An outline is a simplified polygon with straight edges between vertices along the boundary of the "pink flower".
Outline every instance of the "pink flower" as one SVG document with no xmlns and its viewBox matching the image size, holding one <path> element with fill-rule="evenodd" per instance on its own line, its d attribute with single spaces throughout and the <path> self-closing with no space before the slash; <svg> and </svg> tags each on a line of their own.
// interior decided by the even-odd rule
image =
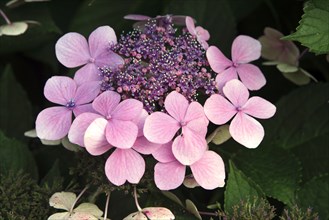
<svg viewBox="0 0 329 220">
<path fill-rule="evenodd" d="M 237 79 L 239 75 L 239 77 L 245 86 L 250 90 L 257 90 L 264 86 L 266 82 L 266 80 L 263 74 L 258 67 L 254 65 L 248 63 L 259 58 L 261 54 L 261 44 L 256 40 L 248 36 L 241 35 L 236 37 L 232 45 L 232 61 L 225 57 L 221 51 L 217 47 L 213 46 L 209 47 L 206 53 L 207 58 L 212 69 L 218 74 L 216 78 L 217 86 L 220 92 L 225 84 L 227 82 L 233 79 Z"/>
<path fill-rule="evenodd" d="M 169 190 L 174 189 L 178 187 L 183 183 L 185 176 L 186 166 L 180 163 L 175 157 L 172 152 L 171 145 L 170 143 L 158 148 L 152 155 L 160 162 L 155 165 L 154 179 L 157 186 L 160 190 Z M 220 156 L 214 152 L 208 150 L 203 154 L 201 158 L 192 164 L 190 166 L 193 175 L 198 184 L 205 189 L 211 190 L 218 187 L 223 187 L 225 184 L 225 170 L 224 163 Z"/>
<path fill-rule="evenodd" d="M 86 113 L 79 115 L 73 123 L 69 133 L 69 137 L 71 142 L 84 145 L 89 153 L 93 155 L 100 155 L 112 148 L 117 147 L 109 157 L 105 165 L 105 172 L 110 182 L 116 185 L 122 185 L 127 181 L 135 184 L 139 182 L 145 170 L 145 163 L 143 158 L 137 151 L 142 151 L 149 154 L 153 152 L 151 148 L 159 146 L 148 142 L 142 147 L 134 147 L 136 142 L 141 141 L 143 135 L 142 131 L 142 127 L 148 114 L 143 110 L 143 106 L 141 102 L 134 99 L 127 99 L 121 102 L 119 93 L 107 91 L 97 97 L 92 104 L 95 111 L 100 114 Z"/>
<path fill-rule="evenodd" d="M 63 106 L 52 107 L 45 109 L 38 114 L 36 121 L 36 130 L 37 134 L 40 139 L 53 140 L 58 140 L 66 136 L 70 128 L 72 121 L 72 111 L 76 117 L 83 112 L 92 110 L 91 104 L 86 104 L 90 102 L 98 95 L 100 86 L 98 82 L 93 82 L 85 83 L 79 86 L 77 86 L 76 82 L 72 79 L 68 77 L 60 76 L 54 76 L 47 81 L 44 90 L 44 94 L 47 99 L 52 102 Z"/>
<path fill-rule="evenodd" d="M 208 147 L 205 138 L 207 131 L 208 120 L 204 113 L 203 107 L 197 102 L 188 103 L 188 100 L 182 95 L 175 91 L 172 91 L 166 98 L 164 104 L 166 110 L 168 114 L 161 112 L 155 112 L 146 118 L 144 129 L 144 134 L 147 139 L 153 143 L 164 144 L 170 142 L 175 136 L 173 143 L 173 153 L 179 162 L 185 165 L 189 165 L 200 159 Z M 181 133 L 176 138 L 175 135 L 181 128 Z"/>
<path fill-rule="evenodd" d="M 186 26 L 188 30 L 191 35 L 196 37 L 198 41 L 202 46 L 205 50 L 208 49 L 209 46 L 207 42 L 209 40 L 210 36 L 209 32 L 205 29 L 200 26 L 195 27 L 194 21 L 192 17 L 187 16 L 186 19 Z"/>
<path fill-rule="evenodd" d="M 210 121 L 217 125 L 221 125 L 226 123 L 234 116 L 229 127 L 230 133 L 233 139 L 248 148 L 256 148 L 262 140 L 264 136 L 264 130 L 261 124 L 253 118 L 251 116 L 262 119 L 266 119 L 271 117 L 276 113 L 276 108 L 274 105 L 260 97 L 253 97 L 249 99 L 249 93 L 246 87 L 238 80 L 231 80 L 223 87 L 223 92 L 227 98 L 226 100 L 222 95 L 215 94 L 206 100 L 204 107 L 206 115 Z"/>
<path fill-rule="evenodd" d="M 259 39 L 262 45 L 262 52 L 261 50 L 262 57 L 269 60 L 282 62 L 288 64 L 295 66 L 298 66 L 298 59 L 300 55 L 299 49 L 297 47 L 292 41 L 282 40 L 281 39 L 284 35 L 280 32 L 272 28 L 268 27 L 267 26 L 264 30 L 264 36 L 261 36 Z"/>
<path fill-rule="evenodd" d="M 109 50 L 110 45 L 113 45 L 117 43 L 117 39 L 114 31 L 111 27 L 107 26 L 101 26 L 92 32 L 89 37 L 88 43 L 85 37 L 78 33 L 72 32 L 66 34 L 60 38 L 57 42 L 55 46 L 55 50 L 57 58 L 64 66 L 71 68 L 80 66 L 85 65 L 77 71 L 74 78 L 79 84 L 89 81 L 96 81 L 100 80 L 98 67 L 108 66 L 114 68 L 124 64 L 124 60 L 120 56 L 113 52 Z"/>
</svg>

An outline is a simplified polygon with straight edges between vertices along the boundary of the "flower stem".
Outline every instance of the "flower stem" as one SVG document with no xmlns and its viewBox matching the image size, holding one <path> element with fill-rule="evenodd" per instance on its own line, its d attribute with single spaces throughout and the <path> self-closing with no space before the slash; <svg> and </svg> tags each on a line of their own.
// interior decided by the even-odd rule
<svg viewBox="0 0 329 220">
<path fill-rule="evenodd" d="M 107 218 L 108 208 L 109 205 L 110 193 L 108 193 L 107 196 L 105 208 L 104 215 L 104 220 L 108 219 Z"/>
<path fill-rule="evenodd" d="M 134 197 L 136 206 L 139 212 L 143 211 L 142 210 L 142 209 L 139 204 L 138 201 L 137 196 L 138 198 L 136 186 L 134 184 L 133 188 L 134 186 Z"/>
<path fill-rule="evenodd" d="M 86 186 L 80 193 L 72 205 L 70 211 L 70 213 L 72 213 L 75 205 L 76 205 L 77 202 L 84 193 L 89 187 L 90 186 Z"/>
<path fill-rule="evenodd" d="M 212 216 L 218 216 L 218 213 L 216 212 L 205 212 L 199 211 L 200 216 L 201 215 Z"/>
<path fill-rule="evenodd" d="M 0 9 L 0 15 L 3 17 L 7 24 L 11 24 L 11 22 L 4 12 Z"/>
</svg>

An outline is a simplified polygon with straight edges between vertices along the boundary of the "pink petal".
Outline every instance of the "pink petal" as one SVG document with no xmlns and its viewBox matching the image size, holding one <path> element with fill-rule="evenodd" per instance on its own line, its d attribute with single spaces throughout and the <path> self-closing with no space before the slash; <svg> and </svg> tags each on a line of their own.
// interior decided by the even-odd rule
<svg viewBox="0 0 329 220">
<path fill-rule="evenodd" d="M 143 135 L 143 130 L 146 118 L 148 117 L 148 114 L 146 110 L 144 109 L 142 109 L 142 111 L 140 115 L 132 121 L 137 125 L 138 129 L 138 137 L 144 136 Z"/>
<path fill-rule="evenodd" d="M 242 111 L 245 113 L 257 118 L 264 119 L 270 118 L 271 117 L 275 114 L 276 110 L 276 108 L 273 104 L 266 100 L 260 97 L 251 97 L 247 102 L 242 108 Z"/>
<path fill-rule="evenodd" d="M 133 145 L 133 149 L 142 154 L 147 155 L 151 154 L 159 147 L 163 145 L 153 143 L 147 140 L 144 136 L 139 136 L 141 137 L 138 137 Z"/>
<path fill-rule="evenodd" d="M 174 161 L 177 161 L 172 152 L 172 141 L 169 142 L 158 147 L 152 154 L 153 157 L 157 160 L 162 163 L 166 163 Z"/>
<path fill-rule="evenodd" d="M 87 63 L 90 57 L 89 49 L 87 41 L 81 34 L 72 32 L 66 34 L 59 39 L 56 44 L 55 47 L 56 56 L 59 62 L 63 64 L 65 66 L 71 68 L 75 67 L 80 66 Z"/>
<path fill-rule="evenodd" d="M 199 39 L 205 41 L 209 40 L 210 36 L 209 32 L 205 29 L 199 26 L 197 28 L 196 26 L 196 31 L 198 38 Z"/>
<path fill-rule="evenodd" d="M 115 92 L 111 91 L 106 91 L 101 94 L 93 101 L 92 105 L 94 109 L 102 115 L 106 117 L 112 116 L 111 115 L 112 113 L 119 103 L 121 98 L 119 94 Z"/>
<path fill-rule="evenodd" d="M 84 136 L 85 132 L 91 123 L 96 119 L 101 117 L 100 115 L 92 113 L 83 113 L 76 118 L 75 118 L 70 128 L 68 135 L 70 142 L 77 144 L 83 147 L 84 147 Z"/>
<path fill-rule="evenodd" d="M 71 78 L 63 76 L 54 76 L 47 80 L 47 81 L 44 88 L 44 94 L 47 99 L 52 102 L 57 104 L 66 105 L 70 100 L 74 98 L 76 91 L 77 87 L 75 82 Z"/>
<path fill-rule="evenodd" d="M 182 135 L 176 137 L 173 143 L 172 148 L 173 153 L 175 157 L 181 164 L 186 165 L 190 165 L 199 160 L 207 149 L 207 143 L 204 136 L 196 133 L 184 127 L 183 130 Z"/>
<path fill-rule="evenodd" d="M 125 121 L 114 119 L 110 119 L 106 127 L 106 138 L 109 143 L 114 146 L 120 148 L 124 149 L 131 148 L 136 140 L 138 132 L 138 128 L 136 124 L 130 121 Z"/>
<path fill-rule="evenodd" d="M 137 184 L 142 177 L 145 171 L 145 163 L 143 157 L 135 151 L 131 149 L 116 149 L 110 156 L 106 162 L 105 167 L 105 172 L 107 177 L 111 183 L 118 186 L 123 185 L 127 181 L 133 184 Z"/>
<path fill-rule="evenodd" d="M 187 29 L 191 35 L 195 36 L 196 34 L 195 26 L 193 18 L 189 17 L 191 16 L 186 16 L 186 20 L 185 21 Z"/>
<path fill-rule="evenodd" d="M 189 105 L 188 100 L 181 94 L 175 91 L 174 91 L 167 95 L 167 96 L 164 103 L 165 108 L 170 115 L 178 121 L 180 122 L 184 119 L 187 109 Z"/>
<path fill-rule="evenodd" d="M 88 40 L 91 57 L 95 59 L 101 54 L 107 51 L 110 45 L 115 45 L 117 42 L 117 38 L 115 33 L 113 29 L 109 26 L 101 26 L 94 30 L 90 35 Z"/>
<path fill-rule="evenodd" d="M 220 73 L 229 67 L 232 66 L 232 61 L 225 57 L 225 56 L 218 48 L 214 46 L 211 46 L 207 49 L 206 54 L 207 58 L 210 65 L 211 69 L 217 73 Z"/>
<path fill-rule="evenodd" d="M 89 103 L 95 99 L 99 93 L 100 91 L 100 82 L 94 81 L 90 82 L 88 82 L 81 85 L 77 87 L 76 93 L 74 99 L 75 103 L 78 105 Z"/>
<path fill-rule="evenodd" d="M 181 164 L 177 161 L 172 161 L 174 162 L 164 163 L 158 163 L 155 165 L 154 172 L 154 180 L 157 187 L 161 190 L 170 190 L 174 189 L 178 187 L 183 183 L 185 175 L 185 170 L 186 170 L 185 166 Z"/>
<path fill-rule="evenodd" d="M 152 220 L 171 220 L 175 219 L 175 216 L 173 214 L 169 209 L 161 207 L 146 207 L 148 208 L 144 208 L 142 212 L 147 216 L 147 219 Z"/>
<path fill-rule="evenodd" d="M 247 101 L 249 97 L 249 92 L 245 85 L 238 80 L 236 79 L 235 79 L 225 83 L 227 84 L 223 87 L 223 91 L 225 95 L 232 103 L 235 107 L 239 108 L 243 106 Z"/>
<path fill-rule="evenodd" d="M 115 53 L 109 50 L 107 50 L 102 53 L 98 55 L 95 61 L 95 63 L 98 67 L 102 68 L 103 67 L 109 67 L 113 69 L 115 69 L 123 65 L 124 65 L 124 60 L 122 57 Z"/>
<path fill-rule="evenodd" d="M 190 129 L 198 133 L 206 135 L 207 131 L 207 127 L 209 123 L 209 122 L 205 115 L 204 109 L 200 103 L 196 102 L 192 102 L 189 106 L 186 113 L 184 120 L 187 124 L 186 126 Z"/>
<path fill-rule="evenodd" d="M 100 82 L 101 80 L 100 74 L 100 70 L 98 70 L 98 67 L 93 63 L 87 63 L 86 65 L 77 70 L 74 76 L 74 79 L 77 84 L 80 85 L 87 82 L 96 81 Z"/>
<path fill-rule="evenodd" d="M 259 59 L 261 54 L 261 45 L 259 41 L 251 37 L 243 35 L 238 35 L 240 36 L 236 37 L 234 41 L 233 40 L 231 55 L 232 53 L 232 61 L 235 63 L 246 63 Z"/>
<path fill-rule="evenodd" d="M 74 107 L 73 112 L 75 117 L 76 117 L 83 113 L 89 112 L 90 113 L 98 113 L 93 109 L 92 104 L 83 104 L 85 105 L 81 105 Z"/>
<path fill-rule="evenodd" d="M 88 127 L 85 131 L 84 140 L 84 144 L 86 148 L 87 151 L 92 155 L 101 155 L 113 147 L 110 144 L 106 139 L 105 134 L 107 122 L 107 120 L 103 118 L 96 118 Z"/>
<path fill-rule="evenodd" d="M 164 144 L 170 141 L 174 136 L 179 129 L 180 127 L 179 123 L 174 119 L 168 115 L 164 113 L 160 112 L 154 112 L 146 118 L 143 131 L 145 136 L 149 141 L 160 144 Z"/>
<path fill-rule="evenodd" d="M 235 116 L 230 125 L 229 130 L 231 135 L 234 140 L 248 148 L 255 148 L 259 145 L 262 140 L 264 136 L 264 130 L 261 124 L 253 118 L 247 115 L 242 112 L 240 112 Z"/>
<path fill-rule="evenodd" d="M 130 20 L 141 21 L 150 19 L 151 17 L 143 15 L 135 14 L 127 14 L 129 15 L 125 15 L 124 18 L 125 19 Z"/>
<path fill-rule="evenodd" d="M 127 121 L 136 120 L 140 115 L 143 109 L 143 103 L 135 99 L 127 99 L 123 101 L 116 106 L 111 115 L 113 116 L 111 117 L 119 120 Z"/>
<path fill-rule="evenodd" d="M 40 139 L 53 140 L 58 140 L 66 136 L 70 128 L 72 121 L 72 111 L 71 111 L 65 107 L 51 107 L 45 109 L 38 114 L 36 121 L 36 129 L 37 135 Z"/>
<path fill-rule="evenodd" d="M 266 83 L 266 80 L 263 74 L 257 66 L 250 64 L 242 64 L 237 67 L 237 71 L 240 78 L 243 84 L 250 90 L 258 90 L 263 87 Z"/>
<path fill-rule="evenodd" d="M 205 189 L 210 190 L 214 189 L 218 187 L 223 187 L 225 184 L 225 170 L 224 163 L 221 157 L 216 153 L 212 151 L 206 151 L 201 159 L 196 162 L 190 166 L 194 177 L 198 184 Z"/>
<path fill-rule="evenodd" d="M 70 216 L 69 219 L 70 220 L 98 220 L 98 218 L 91 214 L 84 212 L 76 212 Z M 65 219 L 67 218 L 62 218 Z"/>
<path fill-rule="evenodd" d="M 224 124 L 230 120 L 237 112 L 236 108 L 226 99 L 220 95 L 216 94 L 211 95 L 208 99 L 207 99 L 204 105 L 204 110 L 206 115 L 211 122 L 215 124 L 220 125 Z"/>
<path fill-rule="evenodd" d="M 216 77 L 216 85 L 220 93 L 222 93 L 222 90 L 226 83 L 231 80 L 236 79 L 238 79 L 237 71 L 235 67 L 231 67 L 225 70 L 221 73 L 219 73 Z"/>
</svg>

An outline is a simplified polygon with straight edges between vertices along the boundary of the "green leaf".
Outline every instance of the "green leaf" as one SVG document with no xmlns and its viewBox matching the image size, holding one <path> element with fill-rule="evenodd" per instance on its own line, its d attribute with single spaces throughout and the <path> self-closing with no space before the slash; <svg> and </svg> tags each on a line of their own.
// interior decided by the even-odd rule
<svg viewBox="0 0 329 220">
<path fill-rule="evenodd" d="M 287 149 L 291 149 L 307 142 L 314 141 L 321 136 L 329 133 L 329 116 L 328 112 L 329 102 L 329 84 L 319 83 L 311 84 L 307 86 L 301 87 L 279 100 L 276 105 L 277 111 L 274 117 L 266 123 L 265 130 L 268 131 L 265 137 L 264 144 L 278 146 Z"/>
<path fill-rule="evenodd" d="M 304 13 L 301 20 L 300 19 L 299 25 L 296 30 L 296 32 L 283 38 L 283 39 L 288 40 L 294 40 L 298 41 L 303 45 L 309 48 L 313 52 L 317 54 L 324 54 L 329 52 L 329 27 L 328 23 L 329 19 L 329 4 L 327 0 L 312 0 L 307 2 L 304 9 Z"/>
<path fill-rule="evenodd" d="M 192 17 L 197 21 L 196 26 L 201 26 L 209 31 L 210 35 L 210 39 L 209 41 L 211 45 L 213 44 L 217 46 L 226 54 L 230 52 L 231 45 L 236 33 L 236 23 L 234 15 L 228 2 L 228 0 L 190 0 L 188 1 L 181 1 L 178 5 L 177 1 L 172 1 L 165 9 L 164 13 L 170 14 L 181 15 L 188 15 Z"/>
<path fill-rule="evenodd" d="M 229 172 L 225 193 L 225 200 L 224 202 L 225 212 L 230 213 L 232 213 L 234 205 L 238 204 L 242 201 L 246 201 L 251 198 L 256 197 L 258 197 L 260 193 L 261 194 L 259 189 L 257 185 L 253 182 L 239 170 L 236 168 L 232 161 L 229 161 L 229 168 L 230 166 Z"/>
<path fill-rule="evenodd" d="M 311 207 L 314 211 L 314 212 L 318 212 L 319 214 L 320 219 L 328 219 L 329 215 L 328 205 L 329 197 L 329 188 L 328 184 L 329 180 L 329 175 L 327 174 L 325 175 L 316 177 L 307 182 L 298 192 L 298 202 L 300 206 L 306 209 L 307 208 Z"/>
<path fill-rule="evenodd" d="M 21 85 L 17 83 L 10 65 L 7 65 L 0 79 L 0 106 L 2 106 L 0 113 L 0 128 L 6 135 L 10 137 L 14 137 L 20 140 L 24 140 L 24 132 L 31 129 L 33 126 L 32 112 L 32 108 L 27 96 L 27 95 Z"/>
<path fill-rule="evenodd" d="M 278 148 L 268 147 L 263 145 L 254 150 L 247 149 L 240 152 L 233 158 L 234 163 L 246 176 L 254 181 L 267 196 L 275 198 L 289 205 L 293 205 L 295 201 L 295 192 L 299 185 L 301 177 L 301 168 L 298 159 L 292 154 L 285 150 Z"/>
<path fill-rule="evenodd" d="M 35 161 L 31 152 L 27 147 L 27 146 L 17 140 L 11 139 L 7 137 L 0 130 L 0 173 L 6 173 L 10 171 L 17 172 L 21 170 L 25 172 L 30 173 L 31 177 L 37 179 L 38 177 L 38 173 Z"/>
</svg>

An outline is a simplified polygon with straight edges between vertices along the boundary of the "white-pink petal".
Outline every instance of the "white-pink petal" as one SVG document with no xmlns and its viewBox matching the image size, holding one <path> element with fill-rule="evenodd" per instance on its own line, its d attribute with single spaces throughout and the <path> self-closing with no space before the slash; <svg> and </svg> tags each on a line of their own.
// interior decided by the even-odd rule
<svg viewBox="0 0 329 220">
<path fill-rule="evenodd" d="M 236 79 L 238 79 L 238 76 L 237 71 L 235 67 L 229 67 L 229 68 L 225 70 L 221 73 L 217 74 L 216 79 L 216 85 L 220 93 L 222 93 L 222 90 L 226 83 L 231 80 Z"/>
<path fill-rule="evenodd" d="M 123 185 L 127 181 L 133 184 L 137 184 L 142 177 L 145 171 L 145 163 L 143 157 L 138 153 L 132 149 L 116 149 L 110 156 L 106 162 L 105 167 L 105 172 L 107 177 L 111 183 L 118 186 Z"/>
<path fill-rule="evenodd" d="M 252 64 L 242 64 L 237 67 L 237 70 L 239 77 L 244 85 L 250 90 L 258 90 L 263 87 L 266 83 L 266 80 L 264 75 L 258 67 Z"/>
<path fill-rule="evenodd" d="M 196 34 L 195 26 L 193 18 L 189 17 L 191 16 L 186 16 L 185 21 L 187 30 L 188 30 L 191 35 L 195 36 Z"/>
<path fill-rule="evenodd" d="M 218 48 L 214 46 L 210 46 L 207 50 L 206 52 L 206 56 L 210 65 L 211 69 L 217 73 L 220 73 L 229 67 L 232 66 L 232 61 L 227 58 L 226 57 Z"/>
<path fill-rule="evenodd" d="M 172 152 L 172 141 L 169 142 L 158 147 L 152 154 L 153 157 L 157 160 L 162 163 L 166 163 L 174 161 L 177 161 Z"/>
<path fill-rule="evenodd" d="M 262 126 L 258 121 L 242 112 L 239 112 L 233 119 L 230 125 L 229 130 L 231 135 L 234 140 L 248 148 L 256 148 L 261 142 L 264 136 L 264 130 Z"/>
<path fill-rule="evenodd" d="M 261 45 L 259 41 L 251 37 L 243 35 L 238 35 L 233 42 L 231 51 L 232 57 L 232 61 L 237 64 L 244 63 L 246 63 L 259 59 L 261 54 Z"/>
<path fill-rule="evenodd" d="M 141 137 L 138 137 L 133 145 L 133 149 L 142 154 L 147 155 L 151 154 L 155 151 L 160 147 L 163 145 L 153 143 L 147 140 L 144 136 L 139 136 Z"/>
<path fill-rule="evenodd" d="M 185 170 L 186 170 L 185 166 L 181 164 L 177 161 L 172 161 L 174 162 L 164 163 L 158 163 L 155 165 L 154 172 L 154 180 L 157 187 L 161 190 L 171 190 L 177 188 L 183 183 L 185 175 Z"/>
<path fill-rule="evenodd" d="M 77 86 L 73 79 L 70 78 L 65 76 L 54 76 L 47 80 L 47 81 L 44 88 L 44 94 L 47 99 L 52 102 L 57 104 L 66 105 L 70 100 L 74 98 L 76 92 Z"/>
<path fill-rule="evenodd" d="M 109 49 L 110 44 L 111 44 L 115 45 L 117 42 L 117 38 L 115 33 L 113 29 L 109 26 L 100 26 L 91 33 L 88 39 L 89 46 L 91 57 L 95 59 L 101 54 L 105 52 Z"/>
<path fill-rule="evenodd" d="M 236 79 L 235 79 L 226 83 L 226 84 L 223 88 L 223 92 L 225 95 L 232 103 L 235 107 L 240 108 L 246 103 L 249 97 L 249 92 L 245 85 L 240 81 Z"/>
<path fill-rule="evenodd" d="M 116 106 L 111 114 L 111 117 L 119 120 L 128 121 L 136 120 L 140 115 L 143 109 L 143 103 L 135 99 L 127 99 L 123 101 Z"/>
<path fill-rule="evenodd" d="M 106 129 L 106 138 L 109 143 L 115 147 L 124 149 L 131 148 L 135 142 L 137 137 L 138 132 L 138 128 L 136 124 L 130 121 L 125 121 L 114 119 L 110 119 L 107 124 Z"/>
<path fill-rule="evenodd" d="M 90 104 L 86 104 L 75 106 L 73 109 L 74 116 L 76 117 L 83 113 L 89 112 L 92 113 L 97 113 L 93 108 L 91 102 Z"/>
<path fill-rule="evenodd" d="M 100 115 L 92 113 L 83 113 L 77 117 L 73 122 L 70 128 L 68 135 L 70 142 L 77 144 L 83 147 L 84 147 L 84 138 L 85 132 L 91 123 L 96 119 L 102 117 Z"/>
<path fill-rule="evenodd" d="M 95 99 L 99 93 L 100 91 L 100 82 L 94 81 L 90 82 L 84 83 L 77 88 L 74 98 L 75 104 L 78 105 L 89 103 Z"/>
<path fill-rule="evenodd" d="M 193 130 L 193 131 L 202 135 L 206 135 L 207 131 L 207 127 L 209 123 L 208 119 L 207 119 L 205 114 L 204 109 L 200 103 L 196 102 L 192 102 L 189 106 L 186 113 L 184 120 L 187 124 L 186 125 L 189 129 Z"/>
<path fill-rule="evenodd" d="M 95 99 L 92 104 L 93 108 L 102 115 L 108 118 L 113 116 L 111 116 L 111 115 L 113 111 L 117 106 L 119 103 L 121 98 L 119 94 L 115 92 L 111 91 L 105 91 L 96 98 Z"/>
<path fill-rule="evenodd" d="M 225 170 L 224 163 L 221 157 L 216 153 L 212 151 L 206 151 L 201 159 L 196 162 L 190 166 L 194 177 L 197 182 L 202 188 L 210 190 L 214 189 L 218 187 L 223 187 L 225 184 Z"/>
<path fill-rule="evenodd" d="M 185 127 L 183 129 L 182 135 L 179 136 L 175 138 L 172 146 L 172 150 L 175 157 L 181 164 L 186 165 L 190 165 L 199 160 L 207 149 L 207 144 L 204 136 L 196 133 L 192 131 Z"/>
<path fill-rule="evenodd" d="M 65 107 L 51 107 L 45 109 L 38 114 L 36 121 L 36 131 L 37 135 L 40 139 L 53 140 L 58 140 L 66 136 L 70 128 L 72 121 L 72 111 L 71 111 Z"/>
<path fill-rule="evenodd" d="M 242 108 L 242 111 L 245 113 L 257 118 L 264 119 L 270 118 L 271 117 L 275 114 L 276 110 L 276 108 L 273 104 L 266 100 L 260 97 L 251 97 L 247 102 Z"/>
<path fill-rule="evenodd" d="M 175 119 L 168 115 L 164 113 L 160 112 L 154 112 L 146 118 L 143 131 L 145 136 L 149 141 L 160 144 L 164 144 L 167 143 L 172 140 L 178 130 L 179 130 L 180 126 L 178 122 Z"/>
<path fill-rule="evenodd" d="M 66 34 L 59 39 L 56 44 L 55 47 L 56 56 L 60 63 L 61 63 L 65 66 L 71 68 L 80 66 L 87 63 L 90 57 L 89 49 L 87 41 L 81 34 L 73 32 Z"/>
<path fill-rule="evenodd" d="M 98 67 L 93 63 L 87 63 L 86 65 L 77 70 L 74 76 L 74 79 L 77 84 L 80 85 L 87 82 L 96 81 L 100 82 L 101 81 L 100 72 L 98 69 Z"/>
<path fill-rule="evenodd" d="M 103 118 L 97 118 L 89 125 L 85 132 L 84 139 L 84 144 L 86 148 L 87 151 L 92 155 L 101 155 L 113 147 L 110 144 L 106 139 L 105 134 L 107 122 L 107 120 Z"/>
<path fill-rule="evenodd" d="M 97 56 L 97 58 L 95 61 L 96 66 L 101 67 L 99 68 L 105 67 L 109 67 L 113 69 L 115 69 L 123 65 L 124 63 L 124 59 L 120 56 L 112 51 L 108 50 L 105 51 Z"/>
<path fill-rule="evenodd" d="M 212 94 L 206 101 L 204 105 L 204 110 L 206 115 L 211 122 L 215 124 L 220 125 L 224 124 L 230 120 L 237 112 L 236 108 L 226 99 L 222 96 L 217 94 Z"/>
<path fill-rule="evenodd" d="M 138 137 L 144 136 L 143 135 L 143 130 L 145 122 L 145 121 L 148 116 L 149 115 L 145 109 L 142 109 L 142 111 L 140 115 L 132 121 L 137 125 L 138 129 Z"/>
<path fill-rule="evenodd" d="M 178 121 L 180 122 L 184 120 L 185 115 L 189 105 L 188 100 L 181 94 L 175 91 L 174 91 L 167 95 L 167 96 L 164 103 L 165 108 L 170 115 Z"/>
</svg>

